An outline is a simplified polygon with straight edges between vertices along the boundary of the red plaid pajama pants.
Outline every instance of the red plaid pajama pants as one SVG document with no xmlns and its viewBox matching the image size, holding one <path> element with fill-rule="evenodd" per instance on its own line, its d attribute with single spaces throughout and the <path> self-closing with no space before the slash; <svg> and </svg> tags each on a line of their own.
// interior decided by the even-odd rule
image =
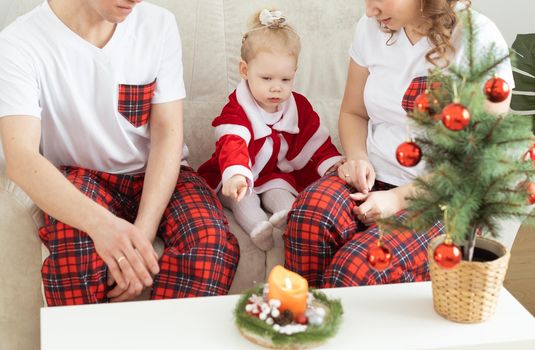
<svg viewBox="0 0 535 350">
<path fill-rule="evenodd" d="M 222 208 L 214 194 L 201 177 L 187 167 L 182 167 L 175 190 L 163 215 L 157 234 L 163 240 L 165 247 L 163 255 L 159 260 L 160 272 L 154 279 L 151 295 L 151 299 L 177 298 L 226 294 L 231 285 L 239 258 L 239 249 L 237 240 L 230 232 Z M 49 306 L 107 302 L 106 293 L 111 289 L 107 285 L 107 266 L 96 252 L 93 242 L 86 233 L 60 222 L 45 214 L 45 224 L 39 231 L 40 238 L 50 251 L 50 256 L 43 262 L 42 275 L 46 298 Z M 75 167 L 62 167 L 62 172 L 80 191 L 116 215 L 130 222 L 134 222 L 142 192 L 144 175 L 121 175 L 104 173 Z"/>
<path fill-rule="evenodd" d="M 355 190 L 334 174 L 329 174 L 320 179 L 299 194 L 289 215 L 288 227 L 284 235 L 285 247 L 285 264 L 287 268 L 304 276 L 312 287 L 323 288 L 419 281 L 429 279 L 427 259 L 427 245 L 432 238 L 440 234 L 443 228 L 439 221 L 426 232 L 416 232 L 397 230 L 385 232 L 382 241 L 390 250 L 393 255 L 392 266 L 380 272 L 370 267 L 366 258 L 368 247 L 376 242 L 379 236 L 377 225 L 367 227 L 358 221 L 352 212 L 355 203 L 348 195 Z M 395 187 L 377 181 L 373 190 L 384 190 Z M 402 217 L 403 211 L 397 214 Z"/>
</svg>

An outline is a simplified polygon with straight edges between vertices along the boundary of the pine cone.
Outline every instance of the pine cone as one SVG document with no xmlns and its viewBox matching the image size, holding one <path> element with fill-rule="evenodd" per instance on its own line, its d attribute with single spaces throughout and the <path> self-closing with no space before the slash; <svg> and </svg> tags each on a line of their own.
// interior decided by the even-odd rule
<svg viewBox="0 0 535 350">
<path fill-rule="evenodd" d="M 275 323 L 279 324 L 280 326 L 284 326 L 292 323 L 293 321 L 293 313 L 289 310 L 285 310 L 278 317 L 274 319 Z"/>
</svg>

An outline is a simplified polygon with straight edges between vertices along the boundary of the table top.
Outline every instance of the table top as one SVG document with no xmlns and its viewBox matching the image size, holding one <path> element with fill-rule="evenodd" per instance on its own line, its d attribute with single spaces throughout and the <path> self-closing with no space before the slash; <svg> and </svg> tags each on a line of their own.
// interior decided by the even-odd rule
<svg viewBox="0 0 535 350">
<path fill-rule="evenodd" d="M 459 324 L 444 319 L 434 312 L 432 301 L 431 282 L 420 282 L 374 286 L 325 289 L 325 293 L 331 298 L 340 298 L 344 309 L 343 321 L 337 335 L 318 349 L 473 349 L 535 349 L 535 319 L 506 289 L 502 289 L 494 318 L 480 324 Z M 261 348 L 249 342 L 240 335 L 234 323 L 233 311 L 239 295 L 226 296 L 79 306 L 45 308 L 41 309 L 41 345 L 43 350 L 126 349 L 132 350 L 165 349 L 252 349 Z"/>
</svg>

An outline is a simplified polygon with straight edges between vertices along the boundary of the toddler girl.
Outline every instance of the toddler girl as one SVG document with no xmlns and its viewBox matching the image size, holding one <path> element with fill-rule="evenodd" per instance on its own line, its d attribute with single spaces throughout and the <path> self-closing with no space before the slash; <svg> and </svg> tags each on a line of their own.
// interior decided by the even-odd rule
<svg viewBox="0 0 535 350">
<path fill-rule="evenodd" d="M 286 218 L 298 192 L 336 166 L 341 157 L 331 140 L 327 129 L 320 125 L 320 119 L 306 98 L 292 91 L 300 49 L 300 40 L 298 35 L 286 22 L 280 11 L 271 11 L 264 9 L 254 17 L 252 28 L 242 37 L 241 58 L 239 70 L 242 79 L 237 88 L 229 97 L 229 101 L 212 124 L 215 128 L 216 149 L 212 157 L 199 168 L 199 172 L 217 192 L 223 205 L 232 210 L 237 221 L 261 250 L 270 250 L 273 245 L 272 227 L 284 228 Z M 269 218 L 261 207 L 273 214 Z"/>
</svg>

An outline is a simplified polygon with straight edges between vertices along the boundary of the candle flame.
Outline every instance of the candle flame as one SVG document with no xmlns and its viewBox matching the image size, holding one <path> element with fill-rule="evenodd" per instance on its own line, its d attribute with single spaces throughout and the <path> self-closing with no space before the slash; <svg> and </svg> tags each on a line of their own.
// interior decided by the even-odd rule
<svg viewBox="0 0 535 350">
<path fill-rule="evenodd" d="M 292 289 L 292 282 L 290 278 L 289 277 L 285 277 L 285 285 L 286 289 Z"/>
</svg>

